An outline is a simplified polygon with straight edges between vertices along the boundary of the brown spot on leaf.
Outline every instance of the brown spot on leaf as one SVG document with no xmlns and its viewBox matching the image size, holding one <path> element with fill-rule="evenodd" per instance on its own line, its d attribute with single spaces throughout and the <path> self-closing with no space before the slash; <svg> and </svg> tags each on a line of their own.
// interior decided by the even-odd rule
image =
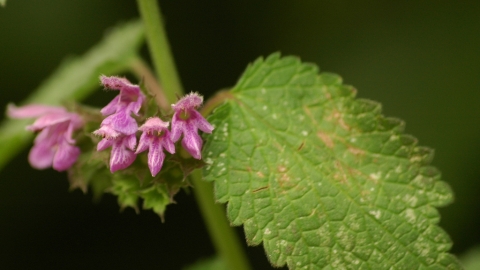
<svg viewBox="0 0 480 270">
<path fill-rule="evenodd" d="M 266 176 L 261 172 L 260 171 L 256 173 L 257 176 L 261 178 L 264 178 Z"/>
<path fill-rule="evenodd" d="M 347 175 L 345 172 L 345 169 L 340 161 L 335 161 L 335 168 L 337 169 L 333 176 L 337 181 L 343 184 L 345 184 L 348 182 Z"/>
<path fill-rule="evenodd" d="M 328 148 L 332 149 L 334 145 L 332 138 L 327 134 L 321 131 L 319 131 L 318 130 L 317 135 L 324 143 Z"/>
<path fill-rule="evenodd" d="M 342 114 L 338 111 L 335 110 L 333 113 L 333 117 L 336 121 L 342 128 L 346 130 L 350 130 L 350 128 L 344 121 L 342 117 Z"/>
<path fill-rule="evenodd" d="M 264 186 L 266 187 L 261 187 L 256 189 L 252 191 L 252 193 L 256 193 L 261 191 L 266 190 L 270 187 L 268 186 Z"/>
<path fill-rule="evenodd" d="M 300 151 L 302 148 L 303 150 L 303 148 L 305 144 L 305 142 L 302 142 L 298 148 L 297 147 L 297 151 Z"/>
<path fill-rule="evenodd" d="M 279 152 L 283 152 L 284 150 L 284 146 L 283 146 L 277 142 L 275 141 L 273 144 L 273 146 L 279 150 Z"/>
<path fill-rule="evenodd" d="M 359 148 L 354 147 L 352 146 L 348 146 L 348 151 L 357 156 L 361 156 L 365 154 L 365 151 Z"/>
</svg>

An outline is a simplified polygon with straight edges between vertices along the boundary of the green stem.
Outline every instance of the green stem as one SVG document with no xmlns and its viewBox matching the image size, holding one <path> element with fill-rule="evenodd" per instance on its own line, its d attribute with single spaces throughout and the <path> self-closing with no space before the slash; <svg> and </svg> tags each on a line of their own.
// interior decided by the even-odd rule
<svg viewBox="0 0 480 270">
<path fill-rule="evenodd" d="M 175 101 L 177 96 L 183 95 L 182 87 L 176 68 L 162 21 L 160 8 L 156 1 L 152 0 L 137 0 L 139 11 L 143 21 L 146 34 L 147 42 L 152 59 L 157 75 L 163 85 L 167 97 L 170 102 Z"/>
<path fill-rule="evenodd" d="M 241 270 L 250 269 L 247 258 L 238 237 L 226 218 L 225 211 L 222 205 L 215 203 L 213 192 L 213 185 L 209 182 L 202 180 L 202 175 L 200 170 L 195 170 L 191 175 L 192 182 L 193 182 L 195 195 L 205 221 L 219 256 L 223 259 L 228 269 Z"/>
<path fill-rule="evenodd" d="M 234 230 L 230 225 L 225 215 L 225 211 L 223 206 L 215 203 L 212 184 L 202 180 L 202 175 L 200 170 L 196 170 L 190 176 L 194 185 L 195 196 L 207 227 L 218 254 L 225 263 L 228 269 L 241 270 L 250 269 L 246 255 Z M 144 22 L 147 40 L 149 47 L 158 76 L 161 80 L 164 92 L 169 102 L 175 102 L 177 95 L 182 95 L 183 91 L 174 63 L 164 28 L 162 24 L 160 9 L 156 1 L 152 0 L 137 0 L 141 16 Z"/>
<path fill-rule="evenodd" d="M 171 110 L 170 104 L 168 99 L 165 93 L 162 88 L 157 81 L 154 74 L 151 71 L 147 64 L 139 57 L 137 57 L 131 62 L 130 66 L 130 70 L 140 79 L 145 83 L 146 88 L 149 92 L 154 98 L 157 105 L 165 112 L 167 112 Z"/>
</svg>

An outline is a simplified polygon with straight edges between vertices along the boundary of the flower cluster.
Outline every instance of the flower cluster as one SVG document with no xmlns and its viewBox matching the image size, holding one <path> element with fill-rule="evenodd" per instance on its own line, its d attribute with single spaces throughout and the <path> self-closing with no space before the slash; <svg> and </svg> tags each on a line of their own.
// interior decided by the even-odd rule
<svg viewBox="0 0 480 270">
<path fill-rule="evenodd" d="M 29 154 L 29 161 L 32 167 L 39 169 L 43 169 L 51 167 L 58 171 L 64 171 L 71 167 L 77 159 L 80 153 L 80 149 L 74 145 L 75 141 L 72 137 L 72 133 L 83 126 L 83 122 L 79 115 L 67 111 L 61 107 L 38 105 L 29 105 L 21 107 L 16 107 L 12 105 L 8 106 L 7 114 L 13 118 L 38 118 L 32 125 L 27 126 L 27 130 L 39 133 Z"/>
<path fill-rule="evenodd" d="M 213 131 L 213 126 L 196 110 L 203 104 L 203 98 L 196 93 L 191 93 L 180 99 L 177 103 L 172 105 L 173 112 L 171 130 L 168 129 L 170 124 L 157 117 L 152 117 L 146 120 L 144 124 L 139 127 L 135 116 L 139 118 L 139 112 L 146 99 L 139 86 L 131 84 L 126 78 L 101 76 L 100 79 L 103 86 L 107 89 L 120 91 L 118 95 L 100 111 L 104 118 L 99 128 L 92 133 L 103 138 L 97 143 L 97 151 L 102 151 L 111 147 L 109 166 L 112 173 L 129 167 L 135 160 L 138 154 L 148 150 L 148 166 L 152 175 L 157 175 L 162 168 L 165 157 L 164 149 L 172 154 L 176 153 L 174 143 L 181 139 L 181 145 L 196 159 L 201 159 L 202 140 L 198 133 L 198 129 L 209 134 Z M 30 164 L 35 168 L 40 169 L 51 167 L 59 171 L 66 171 L 76 162 L 81 150 L 75 145 L 75 141 L 72 137 L 73 132 L 83 127 L 84 123 L 81 117 L 77 113 L 68 112 L 65 108 L 39 105 L 30 105 L 22 107 L 17 107 L 10 105 L 8 109 L 8 115 L 13 118 L 39 118 L 26 129 L 33 131 L 39 131 L 29 155 Z M 137 148 L 137 139 L 136 134 L 138 131 L 142 131 Z"/>
<path fill-rule="evenodd" d="M 145 99 L 145 97 L 139 86 L 133 85 L 125 78 L 101 76 L 100 80 L 106 89 L 118 90 L 119 94 L 108 104 L 101 110 L 102 115 L 107 116 L 102 122 L 100 128 L 93 133 L 104 138 L 97 144 L 97 151 L 101 151 L 107 148 L 112 147 L 110 159 L 110 170 L 112 173 L 118 170 L 125 169 L 133 163 L 136 157 L 134 152 L 136 144 L 136 132 L 138 128 L 137 122 L 132 116 L 132 114 L 137 115 Z"/>
<path fill-rule="evenodd" d="M 136 121 L 131 115 L 137 115 L 145 99 L 138 86 L 132 84 L 123 78 L 102 76 L 101 81 L 106 88 L 120 90 L 119 94 L 105 107 L 101 111 L 106 117 L 101 124 L 100 128 L 93 133 L 104 138 L 97 144 L 97 150 L 101 151 L 111 146 L 110 167 L 111 172 L 124 169 L 131 165 L 138 154 L 148 149 L 148 166 L 153 177 L 162 169 L 165 156 L 163 149 L 174 155 L 175 151 L 174 143 L 183 136 L 181 144 L 194 158 L 201 159 L 202 140 L 198 133 L 198 129 L 210 134 L 213 130 L 213 126 L 196 110 L 203 104 L 203 98 L 196 93 L 192 93 L 180 99 L 177 103 L 172 105 L 173 112 L 171 132 L 168 130 L 169 122 L 165 122 L 157 117 L 149 118 L 139 129 Z M 136 142 L 135 134 L 137 130 L 142 131 L 138 146 L 135 150 Z"/>
</svg>

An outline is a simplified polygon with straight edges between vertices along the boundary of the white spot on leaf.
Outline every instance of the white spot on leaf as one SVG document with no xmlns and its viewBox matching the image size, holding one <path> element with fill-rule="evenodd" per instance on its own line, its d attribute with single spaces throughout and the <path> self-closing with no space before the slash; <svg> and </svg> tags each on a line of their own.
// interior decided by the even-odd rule
<svg viewBox="0 0 480 270">
<path fill-rule="evenodd" d="M 379 210 L 372 210 L 368 212 L 378 220 L 379 218 L 380 220 L 381 215 L 381 211 Z"/>
<path fill-rule="evenodd" d="M 374 180 L 379 180 L 381 176 L 381 172 L 376 172 L 378 173 L 372 173 L 369 175 L 371 179 L 372 178 Z"/>
</svg>

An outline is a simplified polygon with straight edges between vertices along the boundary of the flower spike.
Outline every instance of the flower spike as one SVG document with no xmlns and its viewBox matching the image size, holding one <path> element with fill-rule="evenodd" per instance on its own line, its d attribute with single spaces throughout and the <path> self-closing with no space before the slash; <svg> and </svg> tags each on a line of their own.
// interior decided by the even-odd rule
<svg viewBox="0 0 480 270">
<path fill-rule="evenodd" d="M 136 153 L 134 151 L 136 143 L 136 138 L 135 134 L 138 129 L 138 124 L 131 114 L 138 115 L 142 105 L 145 100 L 145 96 L 141 91 L 139 86 L 130 83 L 127 79 L 113 76 L 109 77 L 101 75 L 100 80 L 106 89 L 119 90 L 120 93 L 108 104 L 101 110 L 102 114 L 107 117 L 103 120 L 99 129 L 92 133 L 103 138 L 97 145 L 97 151 L 101 151 L 107 148 L 112 147 L 110 158 L 110 169 L 112 173 L 118 170 L 125 169 L 133 163 L 136 157 Z"/>
</svg>

